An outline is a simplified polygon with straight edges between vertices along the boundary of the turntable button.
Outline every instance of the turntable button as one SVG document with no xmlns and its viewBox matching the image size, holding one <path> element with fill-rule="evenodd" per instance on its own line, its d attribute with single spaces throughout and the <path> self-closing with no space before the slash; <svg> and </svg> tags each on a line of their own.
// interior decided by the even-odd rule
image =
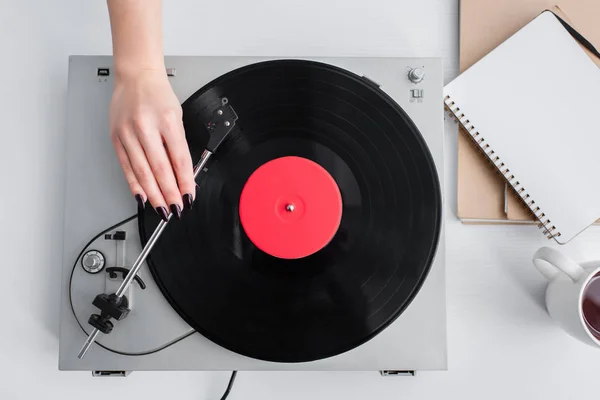
<svg viewBox="0 0 600 400">
<path fill-rule="evenodd" d="M 424 78 L 425 76 L 425 72 L 423 68 L 417 67 L 418 68 L 414 68 L 409 71 L 408 76 L 409 80 L 413 82 L 413 83 L 417 83 L 421 82 Z"/>
<path fill-rule="evenodd" d="M 94 274 L 99 272 L 103 269 L 105 264 L 105 260 L 103 254 L 98 251 L 92 250 L 85 253 L 82 258 L 81 262 L 83 267 L 86 272 Z"/>
</svg>

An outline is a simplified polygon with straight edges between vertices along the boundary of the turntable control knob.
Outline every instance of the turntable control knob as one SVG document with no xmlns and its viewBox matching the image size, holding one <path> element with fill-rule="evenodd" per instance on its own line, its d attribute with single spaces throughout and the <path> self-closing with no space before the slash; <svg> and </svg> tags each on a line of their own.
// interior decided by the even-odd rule
<svg viewBox="0 0 600 400">
<path fill-rule="evenodd" d="M 425 72 L 423 68 L 417 67 L 418 68 L 413 68 L 409 71 L 408 76 L 409 80 L 413 82 L 413 83 L 417 83 L 421 82 L 424 78 L 425 76 Z"/>
<path fill-rule="evenodd" d="M 104 267 L 105 263 L 105 259 L 102 253 L 98 251 L 94 250 L 90 250 L 83 255 L 81 263 L 84 270 L 90 273 L 94 274 L 100 272 Z"/>
</svg>

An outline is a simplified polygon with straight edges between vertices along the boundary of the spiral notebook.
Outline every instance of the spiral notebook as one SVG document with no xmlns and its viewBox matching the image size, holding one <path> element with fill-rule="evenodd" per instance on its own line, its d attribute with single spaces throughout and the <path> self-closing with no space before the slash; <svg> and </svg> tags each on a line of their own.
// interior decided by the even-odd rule
<svg viewBox="0 0 600 400">
<path fill-rule="evenodd" d="M 444 88 L 445 104 L 518 195 L 523 199 L 547 236 L 562 244 L 569 241 L 600 217 L 600 120 L 600 70 L 552 12 L 547 11 L 540 15 L 471 67 Z"/>
</svg>

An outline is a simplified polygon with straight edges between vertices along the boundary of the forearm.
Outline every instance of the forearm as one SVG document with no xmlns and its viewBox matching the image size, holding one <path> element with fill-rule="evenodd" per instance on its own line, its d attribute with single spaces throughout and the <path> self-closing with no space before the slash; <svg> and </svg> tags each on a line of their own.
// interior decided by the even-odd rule
<svg viewBox="0 0 600 400">
<path fill-rule="evenodd" d="M 162 50 L 162 33 L 161 0 L 107 0 L 111 25 L 115 70 L 117 77 L 137 73 L 142 70 L 164 69 L 164 62 Z"/>
</svg>

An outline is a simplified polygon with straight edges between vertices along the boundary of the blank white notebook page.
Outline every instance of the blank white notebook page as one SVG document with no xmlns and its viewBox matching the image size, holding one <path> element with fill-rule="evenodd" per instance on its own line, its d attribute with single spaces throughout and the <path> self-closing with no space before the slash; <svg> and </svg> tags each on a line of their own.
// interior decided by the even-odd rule
<svg viewBox="0 0 600 400">
<path fill-rule="evenodd" d="M 540 210 L 561 235 L 555 238 L 559 243 L 566 243 L 600 217 L 600 70 L 551 12 L 544 12 L 534 20 L 445 87 L 444 94 L 448 95 L 469 122 L 489 146 L 488 151 L 493 150 L 510 172 L 530 196 Z"/>
</svg>

